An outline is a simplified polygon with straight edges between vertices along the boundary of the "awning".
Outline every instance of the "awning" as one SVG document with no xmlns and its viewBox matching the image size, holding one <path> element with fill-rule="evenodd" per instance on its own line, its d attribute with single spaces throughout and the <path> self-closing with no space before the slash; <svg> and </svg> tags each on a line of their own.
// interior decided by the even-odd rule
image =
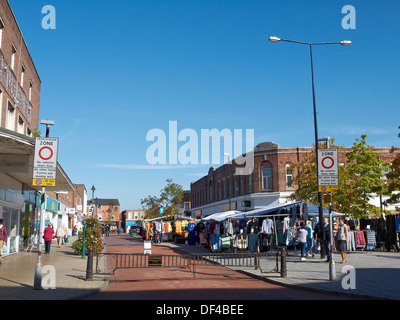
<svg viewBox="0 0 400 320">
<path fill-rule="evenodd" d="M 9 158 L 14 162 L 20 162 L 21 166 L 14 166 L 11 168 L 4 168 L 0 167 L 0 173 L 3 172 L 12 178 L 31 187 L 36 190 L 41 191 L 42 187 L 32 186 L 33 176 L 33 168 L 35 144 L 35 139 L 13 131 L 2 128 L 0 128 L 0 156 L 4 158 L 3 162 Z M 46 191 L 75 191 L 74 187 L 71 181 L 59 163 L 57 163 L 56 186 L 52 187 L 46 187 Z"/>
<path fill-rule="evenodd" d="M 288 209 L 294 206 L 301 206 L 306 204 L 308 212 L 308 216 L 314 217 L 319 215 L 319 207 L 315 205 L 308 203 L 300 201 L 301 202 L 296 202 L 288 204 L 277 206 L 270 206 L 246 212 L 240 212 L 230 217 L 233 219 L 240 219 L 267 215 L 271 215 L 277 211 L 284 209 Z M 329 210 L 324 208 L 323 209 L 323 217 L 329 217 Z M 332 217 L 345 216 L 342 213 L 332 212 Z"/>
<path fill-rule="evenodd" d="M 140 225 L 135 221 L 126 221 L 125 225 L 127 226 L 125 227 L 141 227 L 141 225 Z"/>
<path fill-rule="evenodd" d="M 228 211 L 212 214 L 204 218 L 202 218 L 202 220 L 207 221 L 209 220 L 222 221 L 226 219 L 239 213 L 241 212 L 239 211 L 233 210 L 229 210 L 231 211 Z"/>
</svg>

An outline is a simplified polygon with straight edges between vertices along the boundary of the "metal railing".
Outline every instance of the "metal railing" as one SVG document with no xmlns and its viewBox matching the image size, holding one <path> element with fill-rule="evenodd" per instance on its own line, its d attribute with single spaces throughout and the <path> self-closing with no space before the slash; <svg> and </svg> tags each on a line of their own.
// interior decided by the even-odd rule
<svg viewBox="0 0 400 320">
<path fill-rule="evenodd" d="M 209 254 L 172 255 L 129 254 L 125 253 L 102 253 L 96 256 L 96 273 L 99 273 L 99 260 L 103 257 L 107 258 L 110 257 L 111 269 L 113 274 L 120 269 L 148 268 L 159 267 L 185 267 L 193 271 L 195 277 L 197 267 L 202 266 L 240 267 L 251 267 L 255 269 L 259 269 L 261 273 L 279 273 L 279 261 L 280 253 L 257 253 L 231 253 Z"/>
</svg>

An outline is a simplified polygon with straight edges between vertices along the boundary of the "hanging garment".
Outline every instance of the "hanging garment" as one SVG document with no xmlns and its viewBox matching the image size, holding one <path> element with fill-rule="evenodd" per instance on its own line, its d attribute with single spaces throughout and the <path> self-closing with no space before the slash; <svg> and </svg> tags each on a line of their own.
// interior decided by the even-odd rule
<svg viewBox="0 0 400 320">
<path fill-rule="evenodd" d="M 259 229 L 258 222 L 257 220 L 249 220 L 246 226 L 246 233 L 249 234 L 257 234 L 259 233 Z"/>
<path fill-rule="evenodd" d="M 262 233 L 260 235 L 260 251 L 267 252 L 271 250 L 271 235 L 266 234 Z"/>
<path fill-rule="evenodd" d="M 205 231 L 202 231 L 200 234 L 199 238 L 200 242 L 200 244 L 204 246 L 208 244 L 208 242 L 207 235 Z"/>
<path fill-rule="evenodd" d="M 374 230 L 364 230 L 364 234 L 366 242 L 366 249 L 368 250 L 372 250 L 376 249 L 376 235 Z"/>
<path fill-rule="evenodd" d="M 246 219 L 243 219 L 239 221 L 239 229 L 244 231 L 246 229 L 247 221 Z"/>
<path fill-rule="evenodd" d="M 253 252 L 258 252 L 260 247 L 260 241 L 258 235 L 254 234 L 248 234 L 248 251 Z"/>
<path fill-rule="evenodd" d="M 180 235 L 182 234 L 182 226 L 181 221 L 176 221 L 175 224 L 175 232 Z"/>
<path fill-rule="evenodd" d="M 246 233 L 241 235 L 237 235 L 236 239 L 237 247 L 240 250 L 246 250 L 248 246 L 248 241 Z"/>
<path fill-rule="evenodd" d="M 356 248 L 365 248 L 366 244 L 365 240 L 364 233 L 363 231 L 354 231 L 356 246 Z"/>
<path fill-rule="evenodd" d="M 187 229 L 188 237 L 188 244 L 191 245 L 195 245 L 196 243 L 196 224 L 192 222 L 191 221 L 188 225 Z"/>
<path fill-rule="evenodd" d="M 271 234 L 274 233 L 274 224 L 272 219 L 268 218 L 266 218 L 262 223 L 261 231 L 267 233 L 267 234 Z"/>
<path fill-rule="evenodd" d="M 231 237 L 223 234 L 222 236 L 221 234 L 221 247 L 225 249 L 231 248 Z"/>
<path fill-rule="evenodd" d="M 233 233 L 233 225 L 231 221 L 230 220 L 226 220 L 228 221 L 225 221 L 224 226 L 224 228 L 227 234 L 229 235 L 233 235 L 234 231 Z"/>
<path fill-rule="evenodd" d="M 222 249 L 221 248 L 221 237 L 218 235 L 213 234 L 213 235 L 210 236 L 210 249 L 214 251 Z"/>
</svg>

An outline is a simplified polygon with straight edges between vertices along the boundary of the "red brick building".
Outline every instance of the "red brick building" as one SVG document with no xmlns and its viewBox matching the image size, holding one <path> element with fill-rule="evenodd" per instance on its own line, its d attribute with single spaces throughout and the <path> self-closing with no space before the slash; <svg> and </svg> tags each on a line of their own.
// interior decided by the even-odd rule
<svg viewBox="0 0 400 320">
<path fill-rule="evenodd" d="M 235 175 L 235 164 L 225 164 L 217 168 L 211 167 L 207 175 L 191 184 L 192 207 L 191 211 L 195 216 L 208 215 L 214 213 L 230 210 L 246 211 L 272 205 L 280 205 L 286 202 L 288 197 L 295 191 L 295 187 L 292 182 L 293 178 L 293 174 L 291 170 L 291 165 L 303 159 L 315 150 L 311 147 L 280 148 L 279 145 L 271 142 L 266 142 L 258 144 L 254 149 L 254 165 L 253 172 L 248 175 Z M 392 162 L 394 158 L 398 155 L 399 151 L 391 152 L 391 148 L 375 148 L 374 150 L 381 153 L 381 159 L 387 162 Z M 340 152 L 338 160 L 340 164 L 346 165 L 346 161 L 345 152 Z"/>
<path fill-rule="evenodd" d="M 40 100 L 41 81 L 13 12 L 7 0 L 0 0 L 0 127 L 26 135 L 31 136 L 33 130 L 38 128 Z"/>
<path fill-rule="evenodd" d="M 120 204 L 118 199 L 99 199 L 95 198 L 94 201 L 94 212 L 90 212 L 90 209 L 92 206 L 91 200 L 87 201 L 87 209 L 88 215 L 99 219 L 99 221 L 120 221 L 121 219 L 120 208 Z"/>
</svg>

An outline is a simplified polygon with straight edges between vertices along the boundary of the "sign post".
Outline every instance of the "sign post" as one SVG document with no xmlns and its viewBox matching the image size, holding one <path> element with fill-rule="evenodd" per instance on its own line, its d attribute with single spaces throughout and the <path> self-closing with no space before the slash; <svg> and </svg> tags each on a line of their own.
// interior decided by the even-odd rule
<svg viewBox="0 0 400 320">
<path fill-rule="evenodd" d="M 337 149 L 319 149 L 318 176 L 318 183 L 320 192 L 331 192 L 338 189 L 338 158 Z M 329 254 L 329 275 L 330 281 L 336 281 L 335 263 L 333 259 L 333 255 L 332 248 L 333 244 L 332 207 L 331 203 L 332 199 L 331 193 L 330 195 L 326 197 L 329 202 L 329 217 L 330 239 L 330 244 L 331 248 Z"/>
<path fill-rule="evenodd" d="M 37 265 L 35 266 L 34 287 L 35 290 L 42 290 L 42 267 L 41 256 L 42 244 L 44 244 L 42 237 L 44 226 L 45 200 L 46 202 L 45 189 L 46 186 L 55 186 L 57 165 L 58 138 L 49 138 L 50 125 L 54 125 L 54 121 L 45 120 L 40 123 L 46 125 L 46 138 L 39 137 L 35 139 L 35 147 L 33 171 L 33 186 L 42 186 L 42 195 L 39 224 L 38 233 L 38 254 Z"/>
</svg>

